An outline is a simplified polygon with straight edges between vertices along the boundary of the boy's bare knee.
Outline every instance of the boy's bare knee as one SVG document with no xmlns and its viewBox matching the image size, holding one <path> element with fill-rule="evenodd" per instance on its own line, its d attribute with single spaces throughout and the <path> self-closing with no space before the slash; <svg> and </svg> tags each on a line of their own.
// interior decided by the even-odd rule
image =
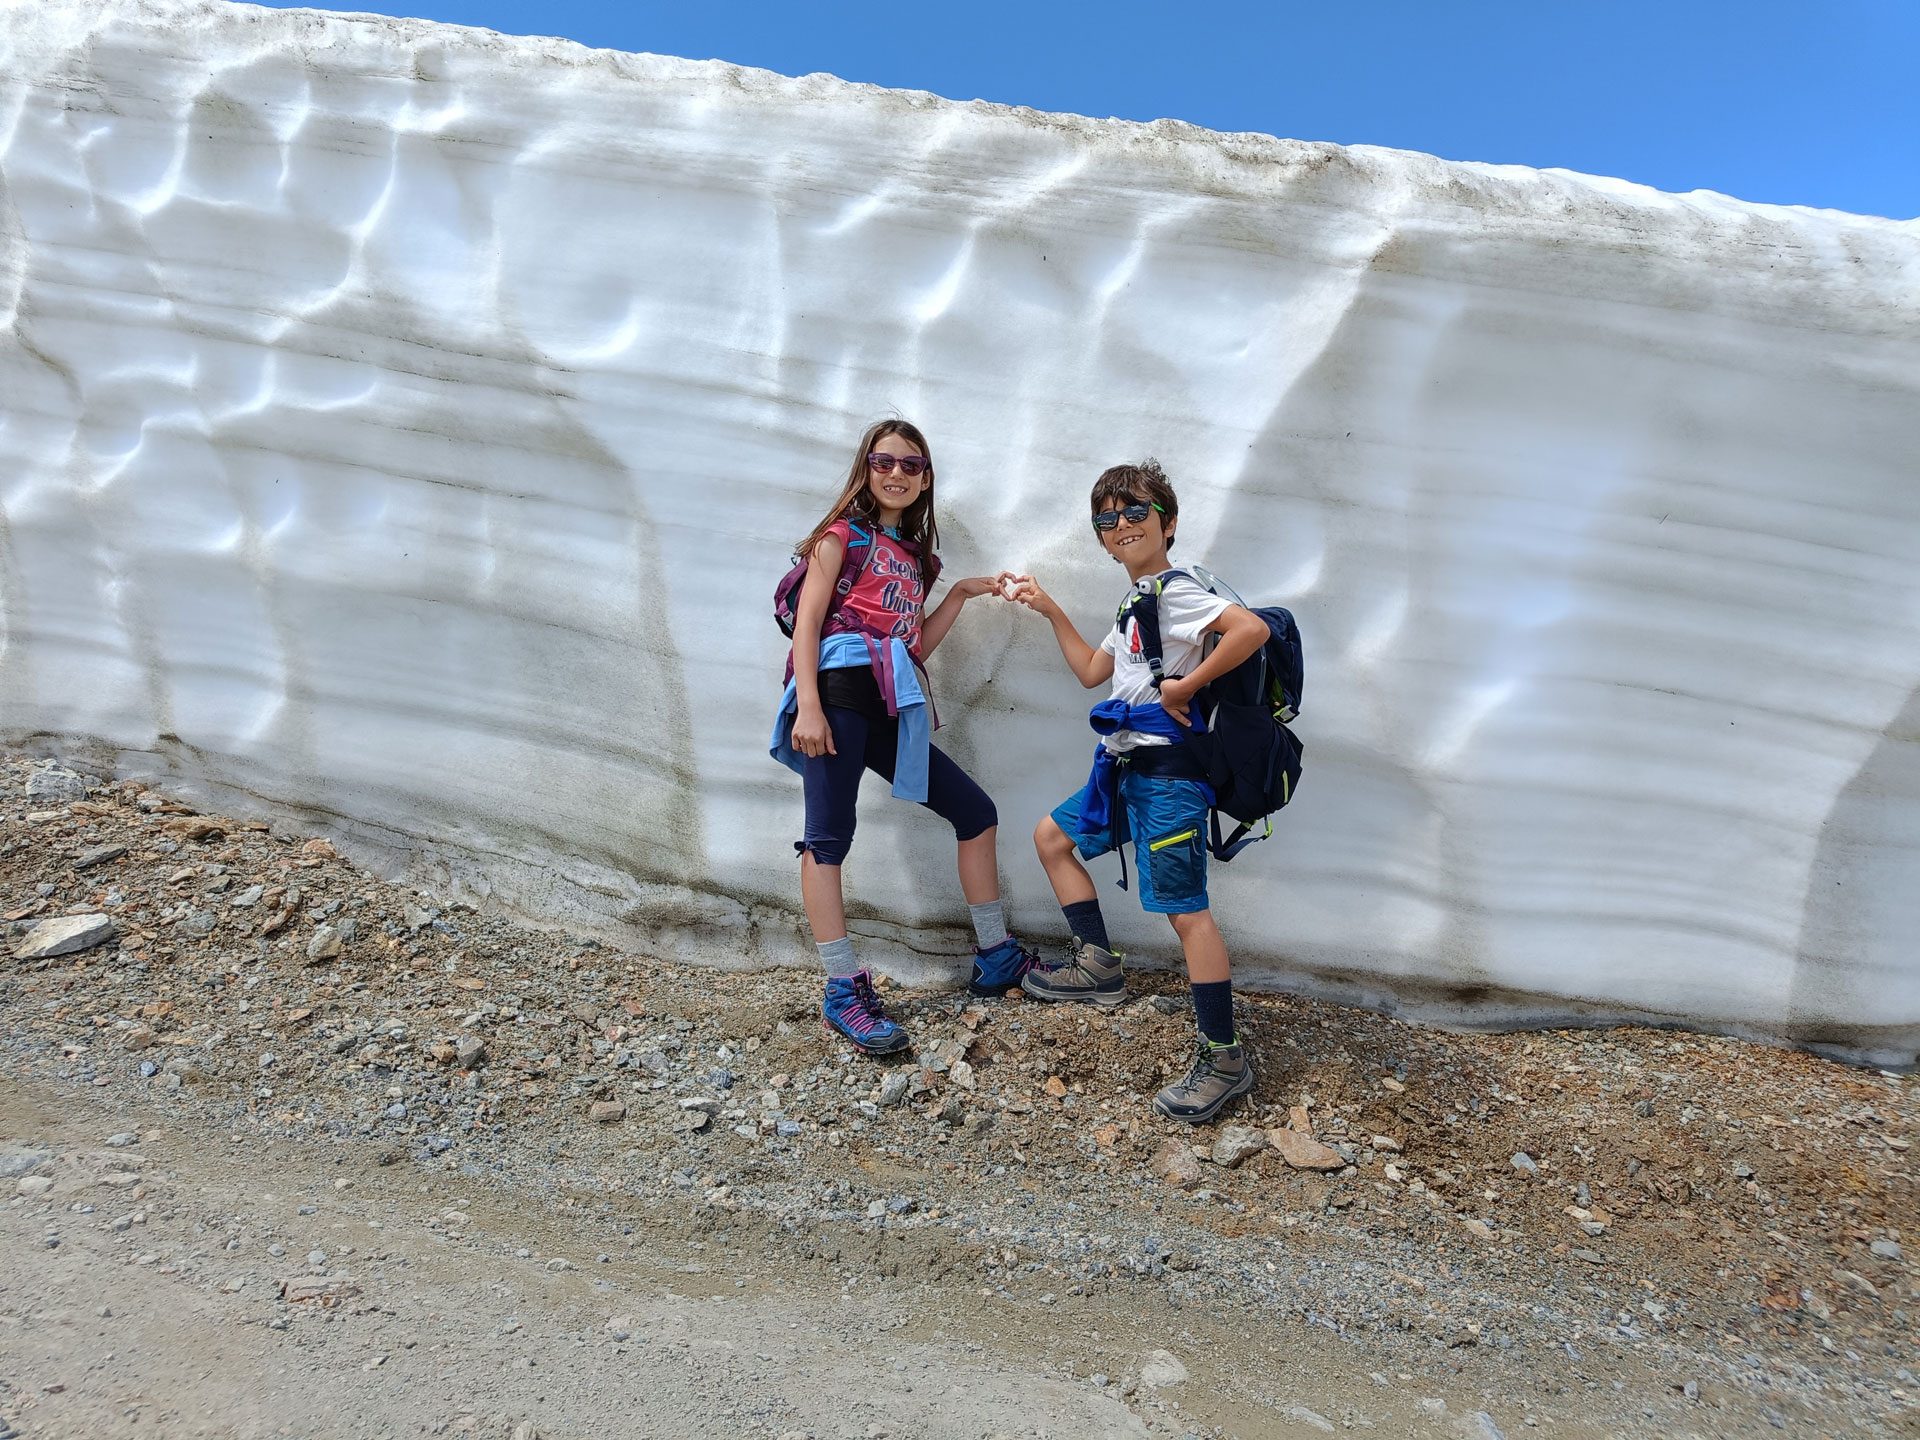
<svg viewBox="0 0 1920 1440">
<path fill-rule="evenodd" d="M 1033 837 L 1036 850 L 1042 857 L 1056 856 L 1065 853 L 1071 842 L 1049 814 L 1043 817 L 1036 826 Z"/>
</svg>

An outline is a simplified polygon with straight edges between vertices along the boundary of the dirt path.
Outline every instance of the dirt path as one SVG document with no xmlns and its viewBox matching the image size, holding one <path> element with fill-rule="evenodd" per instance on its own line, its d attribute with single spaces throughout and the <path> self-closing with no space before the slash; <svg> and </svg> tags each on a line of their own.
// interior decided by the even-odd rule
<svg viewBox="0 0 1920 1440">
<path fill-rule="evenodd" d="M 1260 1064 L 1260 1087 L 1220 1125 L 1191 1130 L 1157 1121 L 1146 1097 L 1182 1060 L 1191 1018 L 1164 976 L 1135 973 L 1136 1000 L 1102 1016 L 925 991 L 889 995 L 917 1044 L 906 1064 L 881 1068 L 822 1041 L 811 975 L 712 973 L 475 913 L 382 882 L 300 833 L 208 815 L 150 791 L 0 759 L 0 908 L 18 951 L 0 962 L 0 1419 L 27 1436 L 72 1436 L 548 1436 L 1310 1436 L 1345 1428 L 1441 1438 L 1917 1434 L 1911 1306 L 1920 1298 L 1909 1081 L 1732 1041 L 1641 1030 L 1457 1036 L 1288 996 L 1242 997 L 1236 1017 Z M 35 957 L 33 926 L 63 916 L 94 935 L 87 949 Z M 1308 1135 L 1335 1155 L 1325 1175 L 1295 1170 L 1282 1143 Z"/>
</svg>

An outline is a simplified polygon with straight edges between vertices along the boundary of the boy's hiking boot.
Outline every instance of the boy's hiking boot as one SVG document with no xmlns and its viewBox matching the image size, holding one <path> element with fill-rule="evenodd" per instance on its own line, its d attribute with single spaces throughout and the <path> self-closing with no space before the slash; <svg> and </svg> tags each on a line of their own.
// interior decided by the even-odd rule
<svg viewBox="0 0 1920 1440">
<path fill-rule="evenodd" d="M 909 1047 L 910 1040 L 906 1032 L 887 1016 L 873 987 L 870 972 L 862 970 L 850 978 L 827 978 L 823 1008 L 823 1022 L 830 1032 L 836 1032 L 869 1055 L 876 1056 L 891 1054 Z"/>
<path fill-rule="evenodd" d="M 1036 966 L 1022 979 L 1022 988 L 1027 995 L 1042 1001 L 1091 1003 L 1103 1006 L 1118 1006 L 1128 999 L 1122 968 L 1123 956 L 1087 942 L 1077 942 L 1077 946 L 1071 959 L 1057 966 Z"/>
<path fill-rule="evenodd" d="M 997 945 L 985 950 L 977 949 L 971 980 L 968 987 L 969 993 L 980 996 L 1001 996 L 1018 987 L 1037 963 L 1037 957 L 1009 935 Z"/>
<path fill-rule="evenodd" d="M 1196 1058 L 1186 1077 L 1160 1090 L 1153 1101 L 1154 1109 L 1167 1118 L 1194 1124 L 1210 1122 L 1231 1099 L 1249 1092 L 1254 1086 L 1254 1073 L 1237 1038 L 1234 1043 L 1225 1045 L 1209 1042 L 1204 1037 L 1199 1040 Z"/>
</svg>

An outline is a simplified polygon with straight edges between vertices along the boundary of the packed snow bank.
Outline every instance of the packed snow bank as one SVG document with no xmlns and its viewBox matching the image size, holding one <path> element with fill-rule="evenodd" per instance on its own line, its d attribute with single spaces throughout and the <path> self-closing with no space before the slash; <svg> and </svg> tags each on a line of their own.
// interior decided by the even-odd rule
<svg viewBox="0 0 1920 1440">
<path fill-rule="evenodd" d="M 835 487 L 862 424 L 896 407 L 929 429 L 940 468 L 948 573 L 1031 568 L 1095 631 L 1122 583 L 1089 537 L 1084 495 L 1100 467 L 1154 453 L 1182 486 L 1178 552 L 1299 613 L 1308 640 L 1307 780 L 1271 840 L 1215 874 L 1214 897 L 1242 976 L 1475 1024 L 1647 1014 L 1909 1061 L 1920 1036 L 1920 237 L 1914 226 L 1405 154 L 1059 116 L 410 22 L 161 0 L 29 0 L 0 12 L 1 727 L 5 736 L 313 821 L 435 887 L 728 964 L 806 959 L 795 906 L 799 787 L 764 751 L 784 648 L 768 618 L 768 590 Z M 1026 834 L 1086 770 L 1085 702 L 1035 616 L 979 601 L 933 664 L 949 748 L 999 800 L 1004 874 L 1025 932 L 1060 931 Z M 848 875 L 870 955 L 909 976 L 956 970 L 963 943 L 948 833 L 873 787 Z M 1144 959 L 1171 960 L 1171 936 L 1106 887 L 1119 938 Z"/>
</svg>

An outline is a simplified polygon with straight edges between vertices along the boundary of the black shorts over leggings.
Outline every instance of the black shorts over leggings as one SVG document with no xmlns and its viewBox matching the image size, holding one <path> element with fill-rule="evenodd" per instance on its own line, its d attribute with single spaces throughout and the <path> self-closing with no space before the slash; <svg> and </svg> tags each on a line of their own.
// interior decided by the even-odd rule
<svg viewBox="0 0 1920 1440">
<path fill-rule="evenodd" d="M 806 757 L 803 777 L 805 801 L 805 839 L 795 845 L 798 852 L 811 852 L 817 864 L 838 866 L 844 862 L 856 830 L 856 798 L 865 772 L 869 769 L 891 783 L 894 776 L 898 737 L 898 719 L 864 714 L 857 710 L 827 704 L 823 709 L 834 739 L 835 754 Z M 927 807 L 953 826 L 957 841 L 968 841 L 997 825 L 997 811 L 988 795 L 937 747 L 930 747 Z"/>
</svg>

